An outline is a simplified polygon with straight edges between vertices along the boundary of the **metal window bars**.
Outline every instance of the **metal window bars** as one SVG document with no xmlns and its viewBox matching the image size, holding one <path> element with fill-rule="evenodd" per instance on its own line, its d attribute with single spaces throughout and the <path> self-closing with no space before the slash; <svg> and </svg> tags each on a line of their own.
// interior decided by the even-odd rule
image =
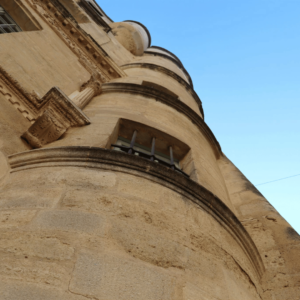
<svg viewBox="0 0 300 300">
<path fill-rule="evenodd" d="M 0 6 L 0 34 L 5 33 L 19 32 L 22 30 L 10 16 L 3 8 L 4 7 Z"/>
<path fill-rule="evenodd" d="M 122 151 L 127 153 L 131 155 L 137 155 L 144 158 L 151 160 L 149 161 L 154 161 L 170 168 L 178 172 L 187 177 L 189 177 L 189 175 L 184 172 L 177 167 L 174 162 L 173 150 L 172 146 L 169 147 L 170 155 L 170 163 L 166 162 L 166 161 L 161 159 L 155 155 L 155 142 L 156 140 L 154 136 L 152 139 L 151 150 L 150 154 L 143 152 L 145 151 L 140 151 L 134 148 L 135 143 L 137 135 L 136 129 L 133 133 L 129 148 L 128 146 L 121 145 L 115 144 L 110 145 L 121 150 Z"/>
</svg>

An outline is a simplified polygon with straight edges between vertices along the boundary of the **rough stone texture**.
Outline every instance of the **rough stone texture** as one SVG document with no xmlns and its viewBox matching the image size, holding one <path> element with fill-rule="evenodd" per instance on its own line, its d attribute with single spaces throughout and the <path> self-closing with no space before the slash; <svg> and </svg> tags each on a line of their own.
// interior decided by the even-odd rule
<svg viewBox="0 0 300 300">
<path fill-rule="evenodd" d="M 76 231 L 99 235 L 103 234 L 104 222 L 102 218 L 96 215 L 90 214 L 86 214 L 81 212 L 65 211 L 44 211 L 39 214 L 36 219 L 31 226 L 43 229 L 52 229 L 66 231 Z"/>
<path fill-rule="evenodd" d="M 1 296 L 1 300 L 42 300 L 40 299 L 47 300 L 55 300 L 59 299 L 64 300 L 86 300 L 87 298 L 57 289 L 53 289 L 32 284 L 25 284 L 18 282 L 9 282 L 11 283 L 4 282 L 0 283 Z"/>
<path fill-rule="evenodd" d="M 2 210 L 4 211 L 0 211 L 0 228 L 6 228 L 17 227 L 25 225 L 29 223 L 34 217 L 37 211 L 35 210 L 17 210 L 19 211 L 13 210 Z"/>
<path fill-rule="evenodd" d="M 115 255 L 114 254 L 98 256 L 81 253 L 78 258 L 70 286 L 70 290 L 75 293 L 90 297 L 94 297 L 97 299 L 117 299 L 115 300 L 139 299 L 143 298 L 148 300 L 169 299 L 174 299 L 176 287 L 176 279 L 171 276 L 166 272 L 157 268 L 142 264 L 126 257 Z"/>
<path fill-rule="evenodd" d="M 9 165 L 6 158 L 4 154 L 0 151 L 0 185 L 4 183 L 3 182 L 5 178 L 8 174 L 9 170 Z"/>
<path fill-rule="evenodd" d="M 295 300 L 300 299 L 299 293 L 300 279 L 300 265 L 299 261 L 300 249 L 300 236 L 278 213 L 275 209 L 227 158 L 224 157 L 219 163 L 228 187 L 229 194 L 238 216 L 241 221 L 250 234 L 261 254 L 266 270 L 262 284 L 263 291 L 262 298 L 268 300 L 291 299 Z"/>
<path fill-rule="evenodd" d="M 1 3 L 20 25 L 23 32 L 0 35 L 1 50 L 0 61 L 0 300 L 35 300 L 45 299 L 82 300 L 86 299 L 101 300 L 142 300 L 300 300 L 300 237 L 266 200 L 223 154 L 213 134 L 203 120 L 200 100 L 194 91 L 187 72 L 177 58 L 166 50 L 155 48 L 141 49 L 143 42 L 134 25 L 114 24 L 102 11 L 91 13 L 79 0 L 41 1 L 5 0 Z M 56 85 L 65 95 L 77 95 L 92 78 L 97 78 L 98 93 L 84 109 L 84 113 L 91 122 L 88 126 L 70 128 L 59 138 L 45 146 L 38 155 L 21 136 L 46 109 L 55 109 L 56 105 L 49 107 L 42 97 Z M 143 159 L 99 148 L 109 149 L 119 136 L 120 119 L 143 124 L 178 140 L 189 149 L 180 162 L 183 171 L 190 175 L 190 180 L 163 166 Z M 59 110 L 67 120 L 71 112 L 67 107 Z M 163 91 L 170 91 L 173 97 L 161 99 Z M 55 121 L 49 135 L 60 129 Z M 49 154 L 56 146 L 60 155 Z M 73 116 L 75 125 L 82 124 Z M 54 136 L 47 136 L 47 140 L 52 141 Z M 144 87 L 143 82 L 147 82 L 148 90 Z"/>
</svg>

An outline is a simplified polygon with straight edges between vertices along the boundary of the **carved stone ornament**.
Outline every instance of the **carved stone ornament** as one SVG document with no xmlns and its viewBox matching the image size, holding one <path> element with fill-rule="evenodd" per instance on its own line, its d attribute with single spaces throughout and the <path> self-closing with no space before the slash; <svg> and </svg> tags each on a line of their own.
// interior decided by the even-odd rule
<svg viewBox="0 0 300 300">
<path fill-rule="evenodd" d="M 69 48 L 78 58 L 83 67 L 90 73 L 97 72 L 101 75 L 101 82 L 108 82 L 113 79 L 117 78 L 126 77 L 125 73 L 108 55 L 102 47 L 98 44 L 82 29 L 65 7 L 61 4 L 59 0 L 27 0 L 31 6 L 48 24 L 65 43 Z"/>
<path fill-rule="evenodd" d="M 55 141 L 63 135 L 69 127 L 83 126 L 90 124 L 90 121 L 86 115 L 57 87 L 53 87 L 43 98 L 43 102 L 47 103 L 43 112 L 26 132 L 21 136 L 34 148 L 39 148 L 47 144 Z"/>
<path fill-rule="evenodd" d="M 87 88 L 89 87 L 93 89 L 94 93 L 94 96 L 96 96 L 100 94 L 101 92 L 102 85 L 98 74 L 93 74 L 90 79 L 90 80 L 85 83 L 81 86 L 80 91 L 81 92 Z"/>
</svg>

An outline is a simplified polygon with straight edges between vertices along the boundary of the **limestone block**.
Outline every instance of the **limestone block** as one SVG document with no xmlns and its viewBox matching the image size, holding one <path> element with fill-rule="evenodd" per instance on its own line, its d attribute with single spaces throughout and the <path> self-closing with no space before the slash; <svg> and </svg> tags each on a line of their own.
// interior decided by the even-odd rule
<svg viewBox="0 0 300 300">
<path fill-rule="evenodd" d="M 17 282 L 0 282 L 1 300 L 86 300 L 86 298 L 81 296 L 72 294 L 68 292 L 62 290 L 50 288 L 49 287 L 35 284 L 29 284 Z"/>
<path fill-rule="evenodd" d="M 104 172 L 96 169 L 74 168 L 66 168 L 59 177 L 61 178 L 63 177 L 67 184 L 67 185 L 79 187 L 80 186 L 102 188 L 104 187 L 109 188 L 114 187 L 116 183 L 116 175 L 111 172 Z"/>
<path fill-rule="evenodd" d="M 51 167 L 41 168 L 29 170 L 20 171 L 12 174 L 10 182 L 3 188 L 7 190 L 12 188 L 21 187 L 27 188 L 33 186 L 40 189 L 44 186 L 50 186 L 51 190 L 55 185 L 66 185 L 79 187 L 94 188 L 110 188 L 115 186 L 116 182 L 116 175 L 111 172 L 107 172 L 97 169 L 92 169 L 76 167 L 67 167 L 63 168 Z"/>
<path fill-rule="evenodd" d="M 239 207 L 240 211 L 243 216 L 256 216 L 254 217 L 265 215 L 275 211 L 275 210 L 266 200 L 265 202 L 259 201 L 255 201 L 255 202 L 243 205 L 242 205 Z"/>
<path fill-rule="evenodd" d="M 66 267 L 60 263 L 56 263 L 44 261 L 31 260 L 30 258 L 18 258 L 9 256 L 5 256 L 1 255 L 0 260 L 0 280 L 13 280 L 26 282 L 37 283 L 59 287 L 63 287 L 66 288 L 69 281 L 70 277 L 71 266 Z"/>
<path fill-rule="evenodd" d="M 23 188 L 19 188 L 7 189 L 0 193 L 0 208 L 4 209 L 25 208 L 29 209 L 30 208 L 49 208 L 54 206 L 59 200 L 63 192 L 63 188 L 59 186 L 54 185 L 50 186 L 47 186 L 43 188 L 31 185 Z"/>
<path fill-rule="evenodd" d="M 167 188 L 162 186 L 147 179 L 141 178 L 136 176 L 132 176 L 120 174 L 119 176 L 118 191 L 126 195 L 129 195 L 133 197 L 137 197 L 141 198 L 145 201 L 148 201 L 158 203 L 162 201 L 163 199 L 168 198 L 176 197 L 172 191 Z"/>
<path fill-rule="evenodd" d="M 138 199 L 133 199 L 129 197 L 123 197 L 118 194 L 114 193 L 109 193 L 105 191 L 98 190 L 84 189 L 72 189 L 67 191 L 67 192 L 60 204 L 61 207 L 66 208 L 78 209 L 89 212 L 98 213 L 104 212 L 108 215 L 118 216 L 122 218 L 134 217 L 138 217 L 138 211 L 143 211 L 143 206 Z M 141 206 L 139 208 L 139 203 Z"/>
<path fill-rule="evenodd" d="M 76 232 L 81 232 L 90 234 L 101 235 L 105 234 L 105 223 L 104 218 L 98 215 L 93 214 L 74 211 L 70 211 L 64 210 L 60 211 L 56 210 L 57 211 L 44 211 L 40 212 L 35 220 L 32 224 L 32 228 L 35 228 L 51 230 L 55 229 L 58 230 Z"/>
<path fill-rule="evenodd" d="M 134 257 L 157 266 L 165 268 L 175 268 L 186 272 L 189 270 L 198 276 L 202 274 L 204 278 L 212 284 L 216 280 L 223 281 L 218 275 L 222 273 L 215 263 L 215 260 L 226 260 L 225 250 L 223 251 L 213 242 L 203 235 L 200 240 L 200 227 L 197 233 L 198 235 L 197 245 L 193 245 L 189 240 L 185 227 L 182 233 L 178 233 L 182 226 L 178 226 L 179 222 L 170 223 L 170 232 L 164 229 L 154 226 L 153 223 L 145 223 L 141 227 L 141 220 L 134 221 L 130 216 L 126 219 L 120 220 L 113 219 L 110 234 L 127 253 Z M 151 215 L 152 222 L 155 222 L 155 216 Z M 169 218 L 166 222 L 169 223 Z"/>
<path fill-rule="evenodd" d="M 124 256 L 119 256 L 115 253 L 109 254 L 103 254 L 98 256 L 86 253 L 81 253 L 78 258 L 70 285 L 70 291 L 77 294 L 95 298 L 99 300 L 141 300 L 175 300 L 176 279 L 160 268 L 150 266 L 137 260 L 131 259 Z"/>
<path fill-rule="evenodd" d="M 138 222 L 135 223 L 131 222 L 129 224 L 129 219 L 121 221 L 114 220 L 110 234 L 125 251 L 134 257 L 138 258 L 143 261 L 165 268 L 176 268 L 180 270 L 185 269 L 186 267 L 190 251 L 188 248 L 177 241 L 173 241 L 163 232 L 146 225 L 140 227 Z"/>
<path fill-rule="evenodd" d="M 54 237 L 44 236 L 40 236 L 32 234 L 21 232 L 9 232 L 7 233 L 1 233 L 0 238 L 0 251 L 18 256 L 29 257 L 34 257 L 45 258 L 49 260 L 69 260 L 73 257 L 74 253 L 74 249 L 68 245 L 62 242 L 58 239 Z"/>
<path fill-rule="evenodd" d="M 219 300 L 201 289 L 201 284 L 198 285 L 200 286 L 197 286 L 191 283 L 187 282 L 183 290 L 183 300 Z"/>
<path fill-rule="evenodd" d="M 23 226 L 27 224 L 33 219 L 36 214 L 37 210 L 7 210 L 3 211 L 0 211 L 0 228 L 8 228 L 20 226 Z"/>
<path fill-rule="evenodd" d="M 188 237 L 186 233 L 186 228 L 184 224 L 186 223 L 186 215 L 184 214 L 185 210 L 174 211 L 170 211 L 167 206 L 153 203 L 142 198 L 139 198 L 129 195 L 112 192 L 84 189 L 74 189 L 68 190 L 60 205 L 63 208 L 73 209 L 96 213 L 102 213 L 119 218 L 113 223 L 118 224 L 119 220 L 129 222 L 131 227 L 140 227 L 139 224 L 143 224 L 143 228 L 148 225 L 150 232 L 152 227 L 154 231 L 163 230 L 168 237 L 173 238 L 177 238 L 182 241 L 188 241 Z M 202 228 L 195 228 L 195 231 L 202 231 Z M 180 197 L 176 201 L 183 201 Z M 172 196 L 169 201 L 175 200 Z M 119 226 L 123 228 L 123 224 Z M 182 224 L 182 226 L 178 226 L 178 224 Z"/>
</svg>

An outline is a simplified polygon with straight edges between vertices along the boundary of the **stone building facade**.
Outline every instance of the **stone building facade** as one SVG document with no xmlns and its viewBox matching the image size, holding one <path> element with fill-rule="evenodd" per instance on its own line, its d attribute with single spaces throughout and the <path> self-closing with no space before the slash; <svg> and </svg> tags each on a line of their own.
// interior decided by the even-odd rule
<svg viewBox="0 0 300 300">
<path fill-rule="evenodd" d="M 223 153 L 217 140 L 205 122 L 201 101 L 194 90 L 191 78 L 178 58 L 168 50 L 151 45 L 151 36 L 143 25 L 135 21 L 113 22 L 93 0 L 0 0 L 0 300 L 88 300 L 300 300 L 300 237 Z"/>
</svg>

